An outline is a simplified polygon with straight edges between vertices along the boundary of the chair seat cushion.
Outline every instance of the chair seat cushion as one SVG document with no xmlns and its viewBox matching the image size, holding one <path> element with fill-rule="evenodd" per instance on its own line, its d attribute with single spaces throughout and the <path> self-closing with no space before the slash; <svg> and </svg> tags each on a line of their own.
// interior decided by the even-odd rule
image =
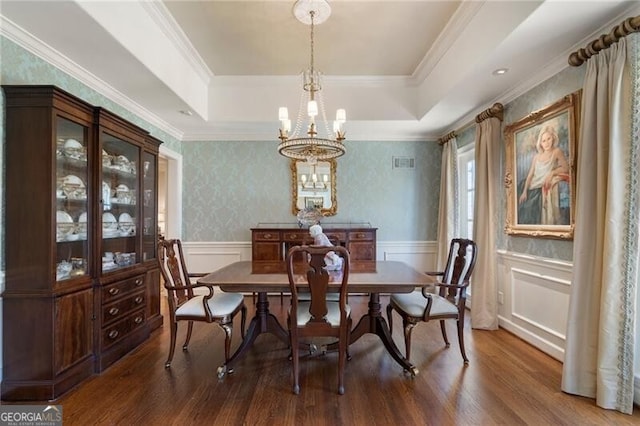
<svg viewBox="0 0 640 426">
<path fill-rule="evenodd" d="M 331 326 L 335 327 L 339 327 L 340 323 L 340 313 L 339 304 L 335 302 L 327 302 L 327 313 L 326 317 L 327 321 Z M 310 306 L 310 302 L 302 302 L 298 302 L 297 321 L 298 326 L 304 326 L 311 319 L 311 315 L 309 312 Z M 346 305 L 346 312 L 347 316 L 349 318 L 351 310 L 349 305 Z M 289 315 L 290 313 L 290 308 L 289 309 Z"/>
<path fill-rule="evenodd" d="M 214 317 L 220 317 L 230 315 L 243 301 L 243 295 L 238 293 L 234 293 L 216 292 L 211 299 L 208 300 L 209 309 Z M 197 317 L 205 317 L 205 312 L 203 304 L 203 295 L 197 295 L 180 306 L 176 310 L 176 317 L 184 316 Z"/>
<path fill-rule="evenodd" d="M 390 299 L 399 310 L 401 310 L 408 315 L 414 317 L 422 317 L 427 304 L 427 300 L 423 295 L 420 289 L 411 293 L 400 293 L 391 295 Z M 431 294 L 433 301 L 430 312 L 430 316 L 450 315 L 454 315 L 458 313 L 458 307 L 442 296 L 435 294 Z"/>
</svg>

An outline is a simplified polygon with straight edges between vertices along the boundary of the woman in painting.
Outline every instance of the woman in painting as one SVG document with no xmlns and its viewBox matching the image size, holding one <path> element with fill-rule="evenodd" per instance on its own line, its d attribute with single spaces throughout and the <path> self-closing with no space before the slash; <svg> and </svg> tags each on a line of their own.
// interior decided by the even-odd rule
<svg viewBox="0 0 640 426">
<path fill-rule="evenodd" d="M 537 153 L 532 160 L 531 165 L 523 186 L 519 190 L 520 196 L 518 200 L 518 224 L 569 225 L 568 206 L 561 205 L 560 198 L 559 183 L 564 182 L 569 182 L 569 168 L 564 153 L 559 147 L 559 139 L 555 127 L 548 125 L 542 128 L 538 136 L 536 145 Z"/>
</svg>

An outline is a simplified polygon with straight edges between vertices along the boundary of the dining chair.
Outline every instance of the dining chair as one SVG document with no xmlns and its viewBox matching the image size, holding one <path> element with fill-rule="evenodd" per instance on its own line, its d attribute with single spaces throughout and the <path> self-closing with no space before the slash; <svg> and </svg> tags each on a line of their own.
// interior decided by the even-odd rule
<svg viewBox="0 0 640 426">
<path fill-rule="evenodd" d="M 387 314 L 390 330 L 393 331 L 392 318 L 392 311 L 396 310 L 402 318 L 406 352 L 406 359 L 410 360 L 411 333 L 414 326 L 420 322 L 427 322 L 431 320 L 439 320 L 442 333 L 446 347 L 450 346 L 446 333 L 445 320 L 452 319 L 457 321 L 458 339 L 461 353 L 465 364 L 469 362 L 465 352 L 463 334 L 466 296 L 466 292 L 476 259 L 477 251 L 476 243 L 472 240 L 455 238 L 451 240 L 447 263 L 443 272 L 425 272 L 429 275 L 441 277 L 441 280 L 435 283 L 437 292 L 433 293 L 429 291 L 432 287 L 425 287 L 412 293 L 402 294 L 392 294 L 387 309 Z"/>
<path fill-rule="evenodd" d="M 291 295 L 291 305 L 289 309 L 287 321 L 290 335 L 291 355 L 293 366 L 293 393 L 299 394 L 299 339 L 304 338 L 326 336 L 338 338 L 338 394 L 344 394 L 344 379 L 345 361 L 348 356 L 349 333 L 351 329 L 350 307 L 347 303 L 347 289 L 349 274 L 349 252 L 343 247 L 309 246 L 294 246 L 287 252 L 286 263 Z M 334 271 L 330 272 L 326 270 L 324 258 L 327 253 L 333 250 L 343 258 L 343 267 L 341 271 Z M 295 274 L 293 258 L 298 254 L 309 258 L 306 274 Z M 330 281 L 339 283 L 339 301 L 327 300 L 327 295 Z M 310 295 L 310 300 L 299 300 L 299 290 L 306 290 Z"/>
<path fill-rule="evenodd" d="M 166 290 L 168 298 L 171 338 L 169 355 L 164 367 L 169 368 L 174 355 L 178 322 L 187 320 L 187 335 L 182 350 L 186 351 L 192 334 L 193 322 L 198 321 L 210 323 L 216 323 L 225 331 L 225 362 L 229 360 L 233 326 L 233 319 L 237 313 L 241 311 L 241 334 L 244 338 L 247 311 L 242 294 L 216 291 L 213 286 L 191 283 L 190 279 L 203 274 L 189 274 L 186 267 L 180 239 L 160 239 L 158 243 L 158 261 Z"/>
<path fill-rule="evenodd" d="M 338 237 L 329 234 L 328 238 L 331 243 L 335 246 L 341 245 Z M 302 240 L 302 245 L 313 245 L 313 237 L 307 236 Z M 338 297 L 337 293 L 330 293 L 326 296 L 331 300 L 336 300 L 337 302 Z M 280 291 L 280 305 L 283 306 L 284 304 L 284 299 L 285 293 Z M 252 302 L 255 306 L 256 300 L 256 294 L 254 291 L 252 294 Z M 300 295 L 300 299 L 305 299 L 305 295 Z"/>
</svg>

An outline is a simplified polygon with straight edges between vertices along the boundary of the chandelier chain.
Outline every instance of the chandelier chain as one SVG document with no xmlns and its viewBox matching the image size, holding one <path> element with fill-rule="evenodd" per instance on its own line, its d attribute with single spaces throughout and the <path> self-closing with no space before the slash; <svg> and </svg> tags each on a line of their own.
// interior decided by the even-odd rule
<svg viewBox="0 0 640 426">
<path fill-rule="evenodd" d="M 314 80 L 313 82 L 314 74 L 314 19 L 315 11 L 311 10 L 310 13 L 311 24 L 310 25 L 311 29 L 310 36 L 310 54 L 311 52 L 310 61 L 311 79 L 312 91 L 313 93 L 314 87 Z"/>
</svg>

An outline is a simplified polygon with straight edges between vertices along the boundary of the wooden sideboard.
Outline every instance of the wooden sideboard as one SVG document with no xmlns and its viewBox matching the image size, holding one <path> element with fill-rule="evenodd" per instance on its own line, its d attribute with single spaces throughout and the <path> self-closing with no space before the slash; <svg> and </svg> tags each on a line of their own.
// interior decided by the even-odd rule
<svg viewBox="0 0 640 426">
<path fill-rule="evenodd" d="M 251 228 L 252 234 L 252 273 L 282 273 L 287 271 L 285 261 L 287 252 L 291 246 L 306 244 L 312 244 L 313 240 L 307 228 L 301 228 L 286 224 L 260 224 L 255 228 Z M 375 272 L 376 266 L 376 229 L 364 224 L 351 225 L 335 224 L 323 224 L 323 231 L 332 242 L 345 247 L 350 253 L 351 266 L 349 270 L 357 272 Z"/>
</svg>

